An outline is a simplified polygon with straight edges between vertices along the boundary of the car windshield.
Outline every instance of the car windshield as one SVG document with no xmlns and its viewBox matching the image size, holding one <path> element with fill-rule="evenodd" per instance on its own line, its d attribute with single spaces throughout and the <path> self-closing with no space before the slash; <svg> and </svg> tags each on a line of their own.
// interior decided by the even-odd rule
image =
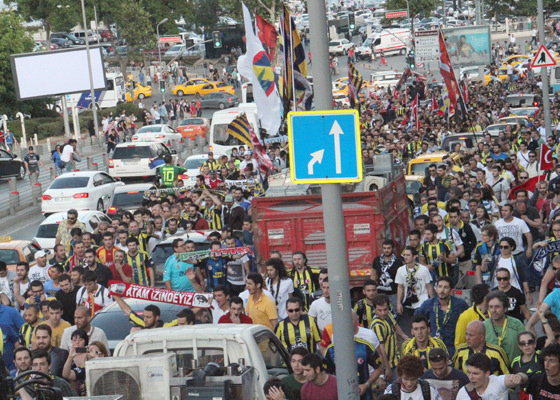
<svg viewBox="0 0 560 400">
<path fill-rule="evenodd" d="M 191 159 L 188 159 L 186 160 L 184 165 L 186 169 L 197 169 L 201 168 L 203 164 L 207 159 L 205 158 L 195 158 Z"/>
<path fill-rule="evenodd" d="M 126 206 L 128 208 L 136 207 L 137 206 L 141 206 L 143 199 L 144 191 L 130 191 L 132 192 L 116 193 L 113 198 L 112 206 L 117 207 L 122 207 Z"/>
<path fill-rule="evenodd" d="M 61 177 L 54 180 L 49 189 L 67 189 L 82 188 L 87 187 L 90 179 L 89 177 Z"/>
<path fill-rule="evenodd" d="M 425 176 L 426 174 L 426 169 L 430 166 L 428 165 L 434 164 L 434 160 L 429 162 L 419 163 L 412 164 L 410 174 L 413 175 L 418 175 Z M 437 165 L 443 165 L 443 162 L 436 162 Z"/>
<path fill-rule="evenodd" d="M 204 124 L 204 120 L 202 119 L 186 119 L 188 120 L 184 120 L 178 125 L 182 126 L 197 125 L 202 125 Z"/>
<path fill-rule="evenodd" d="M 58 228 L 58 224 L 54 223 L 52 224 L 41 224 L 38 229 L 36 236 L 36 237 L 41 238 L 51 238 L 51 239 L 56 237 L 57 230 Z"/>
<path fill-rule="evenodd" d="M 0 261 L 4 262 L 8 265 L 17 264 L 20 260 L 20 256 L 17 250 L 9 249 L 0 249 Z"/>
<path fill-rule="evenodd" d="M 419 181 L 411 181 L 407 180 L 405 181 L 406 185 L 406 193 L 409 194 L 413 194 L 418 193 L 422 186 L 422 183 Z"/>
<path fill-rule="evenodd" d="M 140 146 L 128 145 L 125 147 L 118 147 L 115 149 L 112 159 L 127 159 L 138 158 L 140 159 L 145 158 L 149 158 L 153 157 L 150 146 Z"/>
<path fill-rule="evenodd" d="M 145 133 L 160 132 L 162 127 L 154 125 L 149 125 L 141 128 L 136 132 L 139 133 Z"/>
<path fill-rule="evenodd" d="M 228 124 L 215 124 L 214 127 L 214 143 L 225 146 L 233 146 L 246 145 L 241 140 L 231 135 L 226 132 Z"/>
<path fill-rule="evenodd" d="M 224 87 L 229 86 L 225 83 L 221 82 L 219 83 L 217 83 L 216 86 L 219 87 Z"/>
</svg>

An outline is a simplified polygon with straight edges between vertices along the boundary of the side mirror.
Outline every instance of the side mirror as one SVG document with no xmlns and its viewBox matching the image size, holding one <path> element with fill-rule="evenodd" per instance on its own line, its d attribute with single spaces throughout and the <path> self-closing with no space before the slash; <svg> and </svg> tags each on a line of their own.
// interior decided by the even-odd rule
<svg viewBox="0 0 560 400">
<path fill-rule="evenodd" d="M 171 150 L 171 154 L 175 155 L 176 153 L 177 155 L 177 151 L 175 150 Z"/>
</svg>

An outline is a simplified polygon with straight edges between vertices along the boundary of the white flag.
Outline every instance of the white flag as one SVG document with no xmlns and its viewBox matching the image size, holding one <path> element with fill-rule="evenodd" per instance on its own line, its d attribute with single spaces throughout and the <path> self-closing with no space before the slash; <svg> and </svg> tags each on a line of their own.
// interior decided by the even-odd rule
<svg viewBox="0 0 560 400">
<path fill-rule="evenodd" d="M 247 53 L 239 57 L 237 65 L 239 73 L 253 84 L 253 94 L 262 126 L 270 137 L 277 135 L 280 126 L 282 113 L 282 103 L 277 84 L 277 78 L 262 44 L 254 32 L 249 11 L 246 6 L 242 3 L 243 8 Z"/>
</svg>

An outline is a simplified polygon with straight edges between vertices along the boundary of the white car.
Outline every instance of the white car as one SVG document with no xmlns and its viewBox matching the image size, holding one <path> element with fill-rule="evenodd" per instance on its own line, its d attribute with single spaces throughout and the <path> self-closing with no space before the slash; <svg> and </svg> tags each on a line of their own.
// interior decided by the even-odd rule
<svg viewBox="0 0 560 400">
<path fill-rule="evenodd" d="M 332 40 L 329 44 L 329 54 L 343 54 L 347 52 L 354 44 L 346 39 L 341 39 L 337 40 Z"/>
<path fill-rule="evenodd" d="M 156 176 L 157 168 L 149 168 L 153 166 L 152 162 L 158 157 L 162 158 L 167 154 L 171 154 L 173 159 L 174 165 L 177 161 L 177 157 L 176 152 L 169 149 L 165 144 L 157 142 L 151 142 L 138 141 L 134 142 L 119 143 L 116 147 L 111 159 L 109 159 L 109 167 L 108 171 L 110 176 L 124 178 L 152 178 Z"/>
<path fill-rule="evenodd" d="M 334 102 L 343 106 L 345 105 L 350 106 L 350 101 L 348 97 L 346 95 L 342 94 L 336 94 L 338 95 L 333 95 L 333 98 Z"/>
<path fill-rule="evenodd" d="M 208 154 L 202 154 L 200 155 L 194 155 L 190 156 L 185 160 L 184 165 L 186 169 L 185 173 L 180 176 L 186 186 L 194 185 L 196 182 L 196 176 L 200 175 L 202 166 L 206 162 L 208 158 Z M 215 155 L 213 159 L 217 160 L 222 156 L 220 155 Z"/>
<path fill-rule="evenodd" d="M 65 212 L 69 209 L 84 210 L 97 210 L 103 212 L 108 209 L 116 187 L 125 184 L 111 177 L 107 173 L 96 171 L 78 171 L 80 172 L 65 173 L 55 179 L 41 197 L 42 201 L 41 207 L 43 215 L 48 215 L 58 212 Z"/>
<path fill-rule="evenodd" d="M 177 142 L 183 139 L 181 134 L 175 131 L 171 126 L 164 124 L 157 124 L 155 125 L 148 125 L 143 127 L 138 130 L 136 134 L 132 136 L 132 141 L 152 142 L 153 141 L 163 143 L 169 143 L 173 140 L 177 141 Z"/>
<path fill-rule="evenodd" d="M 56 213 L 49 216 L 42 221 L 38 228 L 35 237 L 32 239 L 39 244 L 42 249 L 53 250 L 55 243 L 57 230 L 60 223 L 67 218 L 67 212 L 59 212 L 61 213 Z M 97 227 L 100 222 L 104 221 L 110 223 L 111 219 L 106 215 L 99 211 L 78 211 L 78 221 L 84 223 L 87 232 L 93 232 Z"/>
</svg>

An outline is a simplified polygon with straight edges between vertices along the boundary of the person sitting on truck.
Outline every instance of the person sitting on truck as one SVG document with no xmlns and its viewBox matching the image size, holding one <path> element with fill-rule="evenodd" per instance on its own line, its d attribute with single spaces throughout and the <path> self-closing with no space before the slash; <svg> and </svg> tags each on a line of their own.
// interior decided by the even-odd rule
<svg viewBox="0 0 560 400">
<path fill-rule="evenodd" d="M 311 294 L 319 288 L 318 279 L 319 270 L 308 266 L 307 263 L 307 257 L 302 251 L 297 251 L 292 254 L 292 262 L 293 268 L 291 271 L 291 278 L 294 283 L 294 288 L 299 290 L 302 293 L 304 301 L 304 307 L 305 311 L 308 311 L 311 304 Z"/>
<path fill-rule="evenodd" d="M 247 313 L 253 320 L 255 324 L 263 325 L 272 330 L 278 321 L 278 316 L 276 306 L 273 300 L 268 297 L 263 291 L 264 281 L 263 277 L 258 273 L 251 273 L 247 276 L 246 283 L 246 287 L 250 294 L 247 303 Z"/>
<path fill-rule="evenodd" d="M 303 372 L 302 364 L 301 363 L 303 359 L 309 352 L 308 350 L 302 347 L 296 347 L 290 351 L 290 363 L 293 373 L 283 378 L 282 383 L 284 384 L 286 399 L 301 400 L 301 390 L 306 381 Z"/>
<path fill-rule="evenodd" d="M 135 325 L 145 329 L 152 329 L 162 327 L 172 327 L 178 325 L 177 318 L 167 324 L 160 320 L 161 313 L 160 308 L 152 304 L 148 305 L 144 310 L 143 319 L 135 312 L 132 309 L 124 300 L 124 299 L 118 296 L 114 296 L 114 299 L 120 307 L 123 312 L 129 317 L 129 321 Z"/>
<path fill-rule="evenodd" d="M 253 320 L 248 316 L 244 312 L 243 300 L 238 296 L 234 296 L 229 299 L 229 311 L 222 316 L 220 318 L 218 322 L 220 324 L 224 323 L 247 324 L 253 324 Z"/>
<path fill-rule="evenodd" d="M 290 297 L 287 301 L 286 306 L 288 317 L 279 322 L 274 330 L 276 335 L 289 351 L 293 350 L 294 348 L 301 347 L 305 348 L 311 352 L 315 352 L 320 341 L 320 337 L 317 325 L 314 319 L 308 315 L 303 313 L 303 301 L 298 297 Z"/>
</svg>

